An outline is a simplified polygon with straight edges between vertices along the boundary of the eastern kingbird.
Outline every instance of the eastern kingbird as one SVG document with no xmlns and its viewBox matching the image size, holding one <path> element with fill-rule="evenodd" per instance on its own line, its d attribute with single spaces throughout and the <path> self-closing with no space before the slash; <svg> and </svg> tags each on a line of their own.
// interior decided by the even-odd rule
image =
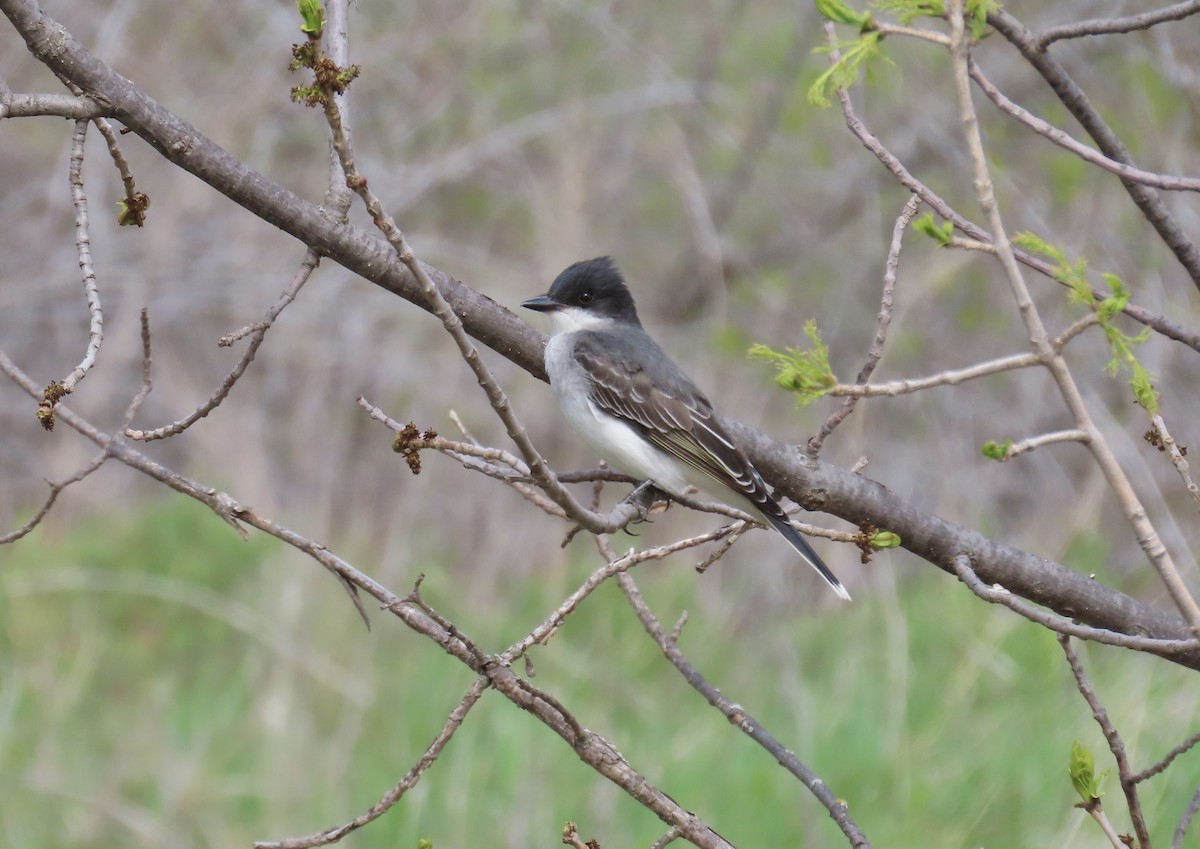
<svg viewBox="0 0 1200 849">
<path fill-rule="evenodd" d="M 550 383 L 568 421 L 611 465 L 647 479 L 669 494 L 686 497 L 691 486 L 707 490 L 719 483 L 720 498 L 760 518 L 786 538 L 842 599 L 851 600 L 847 590 L 792 525 L 747 456 L 722 427 L 707 397 L 643 330 L 632 297 L 619 270 L 608 256 L 575 263 L 558 275 L 547 294 L 524 301 L 521 306 L 549 314 L 554 326 L 544 360 Z"/>
</svg>

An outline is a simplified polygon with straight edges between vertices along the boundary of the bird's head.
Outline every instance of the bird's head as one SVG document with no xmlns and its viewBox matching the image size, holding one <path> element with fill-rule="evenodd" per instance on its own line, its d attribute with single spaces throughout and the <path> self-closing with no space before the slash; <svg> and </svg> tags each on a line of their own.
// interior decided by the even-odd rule
<svg viewBox="0 0 1200 849">
<path fill-rule="evenodd" d="M 608 256 L 574 263 L 559 274 L 546 294 L 524 301 L 522 307 L 549 314 L 559 330 L 578 329 L 596 329 L 622 323 L 641 327 L 633 299 L 618 268 Z"/>
</svg>

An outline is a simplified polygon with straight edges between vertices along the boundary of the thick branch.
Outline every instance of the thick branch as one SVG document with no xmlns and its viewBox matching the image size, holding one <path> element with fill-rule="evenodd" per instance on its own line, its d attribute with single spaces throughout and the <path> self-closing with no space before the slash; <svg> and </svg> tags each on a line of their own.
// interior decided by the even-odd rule
<svg viewBox="0 0 1200 849">
<path fill-rule="evenodd" d="M 1105 586 L 1061 565 L 996 542 L 905 502 L 881 485 L 862 476 L 815 461 L 808 461 L 795 449 L 743 424 L 725 421 L 765 478 L 785 495 L 811 509 L 820 509 L 856 524 L 867 522 L 898 533 L 907 549 L 953 575 L 952 558 L 963 550 L 977 552 L 976 570 L 981 578 L 1087 624 L 1121 632 L 1177 640 L 1189 636 L 1182 620 Z M 325 215 L 322 209 L 266 179 L 169 112 L 89 53 L 31 0 L 0 0 L 0 10 L 11 20 L 37 57 L 91 93 L 102 93 L 113 106 L 115 116 L 168 159 L 208 183 L 230 199 L 370 281 L 420 306 L 426 303 L 413 276 L 398 261 L 385 241 Z M 473 337 L 539 378 L 546 379 L 542 359 L 545 337 L 489 298 L 433 268 L 424 267 Z M 1190 667 L 1200 669 L 1200 651 L 1172 658 Z M 974 226 L 967 234 L 977 238 L 988 235 Z"/>
</svg>

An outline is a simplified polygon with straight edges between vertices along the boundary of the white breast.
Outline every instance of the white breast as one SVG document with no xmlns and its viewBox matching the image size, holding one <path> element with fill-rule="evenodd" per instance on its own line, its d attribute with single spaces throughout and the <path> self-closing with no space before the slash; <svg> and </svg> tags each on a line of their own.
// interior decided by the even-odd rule
<svg viewBox="0 0 1200 849">
<path fill-rule="evenodd" d="M 686 495 L 690 487 L 682 463 L 644 440 L 633 428 L 599 409 L 588 398 L 589 378 L 573 356 L 574 334 L 567 332 L 554 335 L 548 344 L 545 353 L 545 365 L 553 389 L 565 416 L 576 431 L 614 468 L 637 477 L 652 479 L 661 488 L 675 495 Z"/>
</svg>

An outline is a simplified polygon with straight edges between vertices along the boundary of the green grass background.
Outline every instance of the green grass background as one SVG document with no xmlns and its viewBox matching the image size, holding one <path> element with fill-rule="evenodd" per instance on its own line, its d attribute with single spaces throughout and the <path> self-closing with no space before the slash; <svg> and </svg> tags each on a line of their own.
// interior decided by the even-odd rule
<svg viewBox="0 0 1200 849">
<path fill-rule="evenodd" d="M 239 846 L 336 825 L 368 807 L 414 763 L 474 677 L 435 646 L 379 612 L 365 633 L 332 578 L 260 537 L 245 543 L 193 504 L 178 502 L 146 510 L 125 522 L 84 522 L 67 533 L 44 529 L 6 552 L 0 592 L 0 845 L 15 847 Z M 853 604 L 754 616 L 737 607 L 738 563 L 698 579 L 687 558 L 677 557 L 636 574 L 652 605 L 669 627 L 685 607 L 694 611 L 680 644 L 705 674 L 826 779 L 877 847 L 1098 846 L 1102 836 L 1076 808 L 1065 765 L 1074 738 L 1089 744 L 1102 768 L 1112 761 L 1050 634 L 971 598 L 949 577 L 925 576 Z M 648 639 L 615 585 L 605 585 L 534 656 L 537 685 L 555 693 L 582 723 L 614 743 L 638 770 L 741 847 L 840 846 L 845 841 L 808 792 L 685 685 Z M 421 783 L 382 819 L 345 840 L 352 847 L 411 847 L 426 837 L 437 847 L 554 846 L 567 819 L 604 847 L 648 846 L 666 827 L 583 764 L 560 739 L 495 693 L 487 693 Z M 1095 681 L 1139 768 L 1158 758 L 1200 723 L 1193 674 L 1157 659 L 1093 647 L 1083 653 Z M 436 562 L 425 562 L 425 596 L 490 651 L 499 650 L 537 623 L 595 566 L 589 546 L 580 545 L 571 571 L 509 582 L 485 605 L 466 601 Z M 1142 789 L 1153 833 L 1165 845 L 1200 776 L 1200 752 L 1192 751 Z M 1129 831 L 1119 789 L 1110 776 L 1105 800 L 1119 831 Z M 712 580 L 730 589 L 728 605 L 704 604 L 697 583 Z"/>
</svg>

